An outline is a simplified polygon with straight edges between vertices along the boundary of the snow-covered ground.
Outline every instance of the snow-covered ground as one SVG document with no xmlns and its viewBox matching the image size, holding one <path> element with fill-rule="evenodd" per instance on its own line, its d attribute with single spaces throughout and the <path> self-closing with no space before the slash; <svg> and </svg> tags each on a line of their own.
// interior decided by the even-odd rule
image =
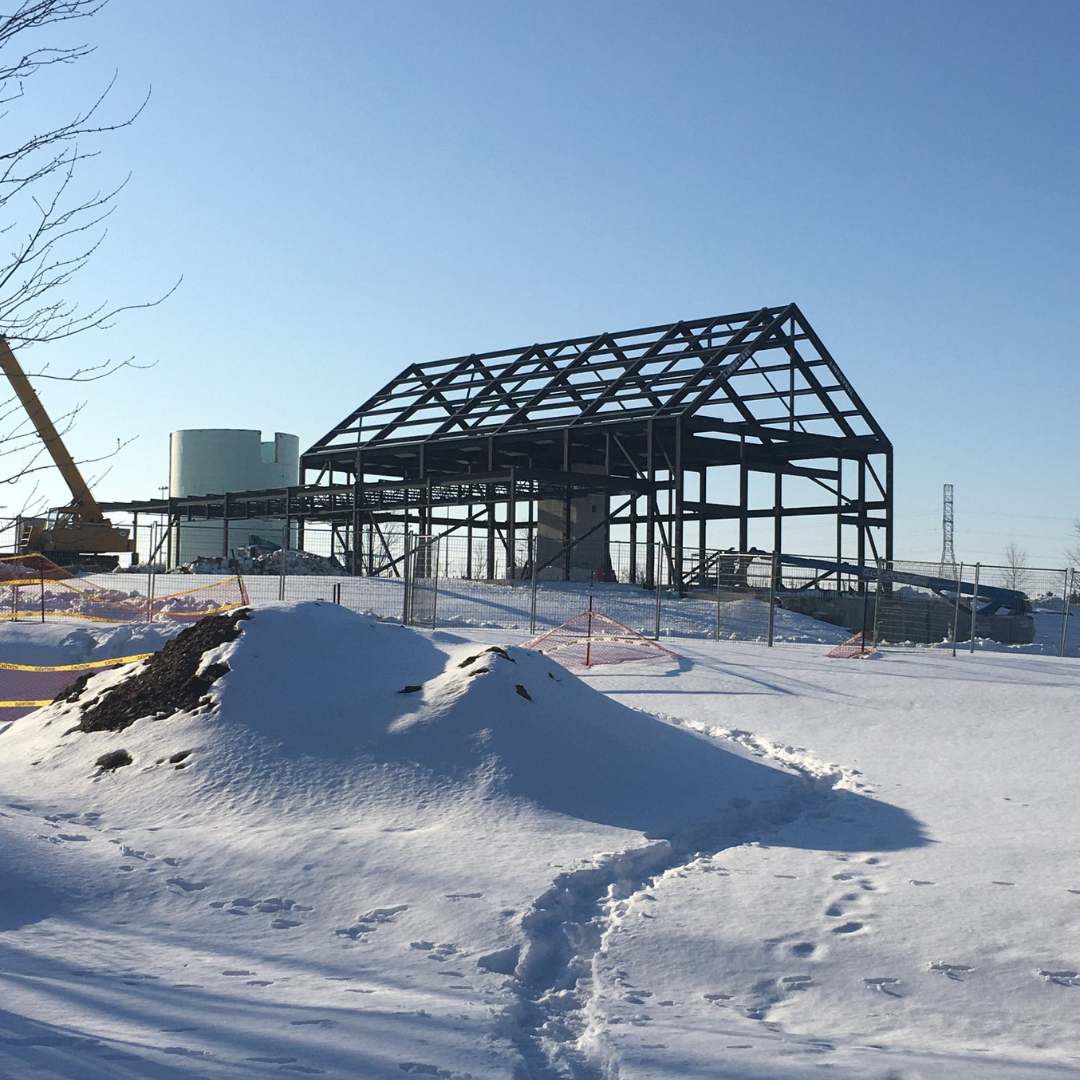
<svg viewBox="0 0 1080 1080">
<path fill-rule="evenodd" d="M 230 665 L 199 711 L 144 718 L 122 732 L 76 733 L 79 704 L 54 705 L 13 724 L 0 735 L 0 1077 L 181 1080 L 278 1076 L 558 1079 L 868 1077 L 882 1080 L 1080 1077 L 1080 868 L 1074 855 L 1080 794 L 1074 775 L 1080 742 L 1080 662 L 1013 650 L 889 652 L 867 660 L 827 660 L 827 643 L 764 647 L 710 639 L 671 642 L 681 657 L 596 669 L 581 678 L 520 647 L 528 629 L 419 632 L 365 619 L 331 603 L 267 603 L 207 660 Z M 0 626 L 0 653 L 36 664 L 149 650 L 130 627 L 100 628 L 74 641 L 45 623 Z M 108 773 L 94 766 L 103 753 L 124 748 L 134 763 Z M 85 697 L 94 698 L 130 673 L 97 675 Z"/>
</svg>

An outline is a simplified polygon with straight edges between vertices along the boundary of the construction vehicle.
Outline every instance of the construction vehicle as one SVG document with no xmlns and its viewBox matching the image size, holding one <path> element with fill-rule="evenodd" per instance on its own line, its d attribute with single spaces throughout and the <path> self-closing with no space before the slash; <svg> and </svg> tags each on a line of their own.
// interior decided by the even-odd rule
<svg viewBox="0 0 1080 1080">
<path fill-rule="evenodd" d="M 19 554 L 38 553 L 63 566 L 115 568 L 119 562 L 119 554 L 135 552 L 135 543 L 128 529 L 118 528 L 105 518 L 98 504 L 5 338 L 0 335 L 0 366 L 73 496 L 69 505 L 49 510 L 46 518 L 20 518 L 18 548 Z"/>
</svg>

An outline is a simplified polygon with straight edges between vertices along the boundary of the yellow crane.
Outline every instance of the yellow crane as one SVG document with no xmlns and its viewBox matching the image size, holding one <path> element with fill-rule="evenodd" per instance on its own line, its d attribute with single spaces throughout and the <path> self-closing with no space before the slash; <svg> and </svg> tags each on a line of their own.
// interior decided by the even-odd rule
<svg viewBox="0 0 1080 1080">
<path fill-rule="evenodd" d="M 22 518 L 18 544 L 20 553 L 36 552 L 65 565 L 84 563 L 107 563 L 114 567 L 119 563 L 119 553 L 135 552 L 135 543 L 127 529 L 118 528 L 105 518 L 98 504 L 5 338 L 0 335 L 0 365 L 72 495 L 72 502 L 66 506 L 50 510 L 46 518 Z"/>
</svg>

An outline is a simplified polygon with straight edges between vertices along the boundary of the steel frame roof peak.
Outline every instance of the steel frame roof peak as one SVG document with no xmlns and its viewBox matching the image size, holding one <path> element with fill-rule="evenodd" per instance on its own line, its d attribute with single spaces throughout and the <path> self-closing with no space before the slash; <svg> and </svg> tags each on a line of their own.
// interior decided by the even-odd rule
<svg viewBox="0 0 1080 1080">
<path fill-rule="evenodd" d="M 314 465 L 345 450 L 468 436 L 494 436 L 623 421 L 674 419 L 726 409 L 731 421 L 775 430 L 778 437 L 798 431 L 825 436 L 822 423 L 842 439 L 865 434 L 889 444 L 884 433 L 794 302 L 783 306 L 532 345 L 410 365 L 305 452 Z M 762 363 L 765 354 L 778 352 L 778 362 Z"/>
</svg>

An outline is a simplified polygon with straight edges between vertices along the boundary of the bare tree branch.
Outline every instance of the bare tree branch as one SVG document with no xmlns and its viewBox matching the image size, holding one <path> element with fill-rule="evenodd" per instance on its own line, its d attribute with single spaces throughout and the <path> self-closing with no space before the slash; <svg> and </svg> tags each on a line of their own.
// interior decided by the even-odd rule
<svg viewBox="0 0 1080 1080">
<path fill-rule="evenodd" d="M 0 141 L 0 333 L 13 348 L 62 340 L 89 330 L 107 328 L 123 312 L 158 305 L 178 288 L 179 280 L 161 296 L 147 301 L 115 304 L 107 301 L 84 307 L 71 291 L 75 278 L 87 267 L 107 235 L 106 223 L 128 181 L 95 190 L 84 187 L 79 166 L 99 155 L 102 139 L 133 124 L 148 105 L 150 90 L 134 109 L 111 116 L 117 73 L 85 104 L 34 130 L 20 129 L 21 111 L 38 79 L 61 67 L 80 64 L 95 52 L 92 44 L 57 45 L 57 40 L 71 40 L 65 24 L 94 17 L 109 0 L 14 0 L 14 11 L 0 15 L 0 119 L 11 141 Z M 53 467 L 42 441 L 14 398 L 0 402 L 0 485 L 8 485 Z M 141 367 L 130 358 L 85 366 L 62 374 L 39 368 L 30 378 L 92 383 L 128 367 Z M 82 408 L 80 403 L 59 418 L 58 433 L 67 434 Z M 109 460 L 127 444 L 118 442 L 117 449 L 90 461 Z"/>
<path fill-rule="evenodd" d="M 1030 576 L 1027 567 L 1027 553 L 1019 548 L 1015 542 L 1010 542 L 1005 549 L 1004 558 L 1004 571 L 1003 575 L 1005 587 L 1017 591 L 1026 592 L 1028 580 Z"/>
<path fill-rule="evenodd" d="M 1074 539 L 1075 543 L 1064 551 L 1065 557 L 1069 568 L 1077 574 L 1080 574 L 1080 520 L 1077 520 L 1073 525 Z"/>
</svg>

